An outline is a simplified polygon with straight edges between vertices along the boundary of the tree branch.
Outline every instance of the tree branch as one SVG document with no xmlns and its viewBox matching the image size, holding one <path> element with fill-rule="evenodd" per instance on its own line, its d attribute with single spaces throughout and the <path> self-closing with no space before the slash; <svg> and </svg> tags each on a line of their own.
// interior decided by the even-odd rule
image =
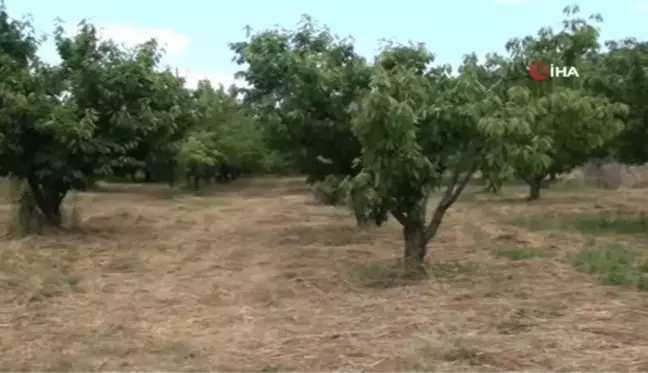
<svg viewBox="0 0 648 373">
<path fill-rule="evenodd" d="M 469 152 L 473 154 L 471 158 L 472 163 L 467 171 L 461 179 L 462 162 L 458 162 L 453 171 L 452 176 L 448 184 L 443 197 L 439 203 L 439 206 L 445 209 L 449 208 L 454 203 L 455 203 L 458 197 L 464 189 L 467 184 L 478 167 L 480 163 L 479 158 L 479 152 Z"/>
<path fill-rule="evenodd" d="M 472 163 L 466 173 L 461 178 L 461 162 L 457 164 L 453 171 L 453 174 L 442 199 L 439 201 L 430 221 L 425 230 L 424 237 L 426 243 L 430 241 L 437 233 L 446 212 L 450 206 L 455 203 L 459 196 L 463 191 L 477 169 L 480 163 L 478 153 L 475 153 Z"/>
</svg>

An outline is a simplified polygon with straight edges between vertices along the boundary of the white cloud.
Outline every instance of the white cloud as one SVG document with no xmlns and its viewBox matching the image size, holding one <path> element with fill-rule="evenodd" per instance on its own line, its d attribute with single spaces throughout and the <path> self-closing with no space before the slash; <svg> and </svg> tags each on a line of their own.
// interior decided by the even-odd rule
<svg viewBox="0 0 648 373">
<path fill-rule="evenodd" d="M 106 39 L 110 39 L 128 46 L 134 46 L 155 37 L 159 43 L 164 47 L 167 53 L 164 60 L 171 62 L 170 65 L 178 66 L 170 60 L 177 60 L 173 57 L 181 56 L 189 44 L 189 38 L 171 29 L 161 29 L 141 28 L 126 24 L 112 24 L 100 28 L 100 36 Z M 235 81 L 234 73 L 216 72 L 202 72 L 187 68 L 178 67 L 178 71 L 179 75 L 187 78 L 187 86 L 193 88 L 197 87 L 198 81 L 205 79 L 209 80 L 216 88 L 220 83 L 226 88 L 235 83 L 240 87 L 244 84 L 240 81 Z"/>
<path fill-rule="evenodd" d="M 527 0 L 493 0 L 494 4 L 500 6 L 504 6 L 519 5 L 523 4 L 527 2 Z"/>
<path fill-rule="evenodd" d="M 186 36 L 169 29 L 140 28 L 125 24 L 114 24 L 100 27 L 100 37 L 107 39 L 111 39 L 115 41 L 131 47 L 144 42 L 154 37 L 165 49 L 167 53 L 172 56 L 177 56 L 182 54 L 189 44 L 189 40 Z"/>
<path fill-rule="evenodd" d="M 182 67 L 183 63 L 178 63 L 180 57 L 190 44 L 190 41 L 188 37 L 171 29 L 165 28 L 143 28 L 128 24 L 109 24 L 102 26 L 98 26 L 100 37 L 104 39 L 111 39 L 116 42 L 132 47 L 154 38 L 165 48 L 166 53 L 162 61 L 161 66 L 169 66 L 173 69 L 178 67 L 177 71 L 180 76 L 184 77 L 187 81 L 186 85 L 191 88 L 197 87 L 198 81 L 205 79 L 211 81 L 214 87 L 218 87 L 220 83 L 227 89 L 230 85 L 234 84 L 240 87 L 247 86 L 242 80 L 235 80 L 234 73 L 222 72 L 211 72 L 199 71 L 190 68 Z M 70 27 L 69 31 L 70 35 L 75 33 L 74 28 Z"/>
</svg>

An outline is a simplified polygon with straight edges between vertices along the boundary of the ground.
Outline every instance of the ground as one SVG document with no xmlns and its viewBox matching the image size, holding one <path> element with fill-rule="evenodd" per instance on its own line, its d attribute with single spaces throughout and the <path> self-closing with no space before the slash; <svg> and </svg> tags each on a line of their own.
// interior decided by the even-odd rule
<svg viewBox="0 0 648 373">
<path fill-rule="evenodd" d="M 471 187 L 451 211 L 429 250 L 430 279 L 410 284 L 396 280 L 392 266 L 403 250 L 397 222 L 365 232 L 356 231 L 352 215 L 343 208 L 314 205 L 306 185 L 299 178 L 264 178 L 217 187 L 199 196 L 178 195 L 163 186 L 107 185 L 96 192 L 77 195 L 81 221 L 67 231 L 19 239 L 3 238 L 0 258 L 0 369 L 4 371 L 287 371 L 648 371 L 648 304 L 645 254 L 648 247 L 648 223 L 640 209 L 648 205 L 648 190 L 627 188 L 611 191 L 552 185 L 539 202 L 523 202 L 524 187 L 510 186 L 498 197 Z M 2 219 L 9 219 L 9 205 L 2 206 Z"/>
</svg>

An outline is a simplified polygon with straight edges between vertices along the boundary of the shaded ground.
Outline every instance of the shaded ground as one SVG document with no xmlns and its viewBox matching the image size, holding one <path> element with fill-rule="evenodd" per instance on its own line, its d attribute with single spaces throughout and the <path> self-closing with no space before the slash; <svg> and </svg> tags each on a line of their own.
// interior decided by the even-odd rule
<svg viewBox="0 0 648 373">
<path fill-rule="evenodd" d="M 15 240 L 2 239 L 0 251 L 0 367 L 2 371 L 126 371 L 342 371 L 401 371 L 405 370 L 472 371 L 530 370 L 573 371 L 648 371 L 648 300 L 645 255 L 648 248 L 648 232 L 640 207 L 648 205 L 648 191 L 641 189 L 602 191 L 553 188 L 535 204 L 515 201 L 525 190 L 512 186 L 500 198 L 470 190 L 451 212 L 430 250 L 432 279 L 402 287 L 392 281 L 390 265 L 401 253 L 400 231 L 395 224 L 367 233 L 355 232 L 353 218 L 345 209 L 315 205 L 300 179 L 267 179 L 222 187 L 202 196 L 175 196 L 158 186 L 110 186 L 102 192 L 79 195 L 83 223 L 76 231 Z"/>
</svg>

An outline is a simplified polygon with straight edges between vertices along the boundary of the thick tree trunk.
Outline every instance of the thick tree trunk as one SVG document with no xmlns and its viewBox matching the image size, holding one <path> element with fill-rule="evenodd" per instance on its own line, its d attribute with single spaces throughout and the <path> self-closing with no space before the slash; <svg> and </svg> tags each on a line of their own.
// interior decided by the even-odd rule
<svg viewBox="0 0 648 373">
<path fill-rule="evenodd" d="M 60 226 L 62 222 L 61 205 L 64 198 L 67 193 L 67 190 L 56 189 L 44 193 L 47 206 L 47 213 L 45 213 L 45 217 L 50 224 L 54 226 Z"/>
<path fill-rule="evenodd" d="M 60 226 L 62 222 L 61 205 L 60 201 L 57 201 L 57 198 L 48 198 L 47 203 L 47 212 L 44 213 L 47 222 L 53 226 Z"/>
<path fill-rule="evenodd" d="M 535 176 L 527 181 L 527 182 L 529 186 L 529 193 L 528 200 L 532 201 L 540 199 L 540 195 L 542 187 L 542 182 L 544 178 L 545 177 Z"/>
<path fill-rule="evenodd" d="M 62 222 L 61 205 L 64 198 L 69 190 L 69 186 L 63 183 L 55 183 L 48 185 L 40 185 L 35 179 L 31 178 L 28 181 L 30 189 L 37 206 L 47 223 L 53 226 L 60 226 Z"/>
<path fill-rule="evenodd" d="M 427 243 L 425 237 L 425 230 L 423 222 L 419 221 L 413 221 L 407 223 L 403 228 L 403 233 L 405 242 L 404 263 L 404 268 L 407 275 L 414 276 L 424 275 L 426 272 L 424 265 L 425 257 L 427 253 Z"/>
<path fill-rule="evenodd" d="M 356 217 L 357 228 L 360 230 L 365 230 L 369 225 L 369 221 L 368 217 L 364 214 L 356 211 L 354 211 L 355 219 Z"/>
<path fill-rule="evenodd" d="M 150 183 L 152 180 L 152 176 L 150 171 L 148 170 L 144 170 L 145 181 L 146 183 Z"/>
</svg>

